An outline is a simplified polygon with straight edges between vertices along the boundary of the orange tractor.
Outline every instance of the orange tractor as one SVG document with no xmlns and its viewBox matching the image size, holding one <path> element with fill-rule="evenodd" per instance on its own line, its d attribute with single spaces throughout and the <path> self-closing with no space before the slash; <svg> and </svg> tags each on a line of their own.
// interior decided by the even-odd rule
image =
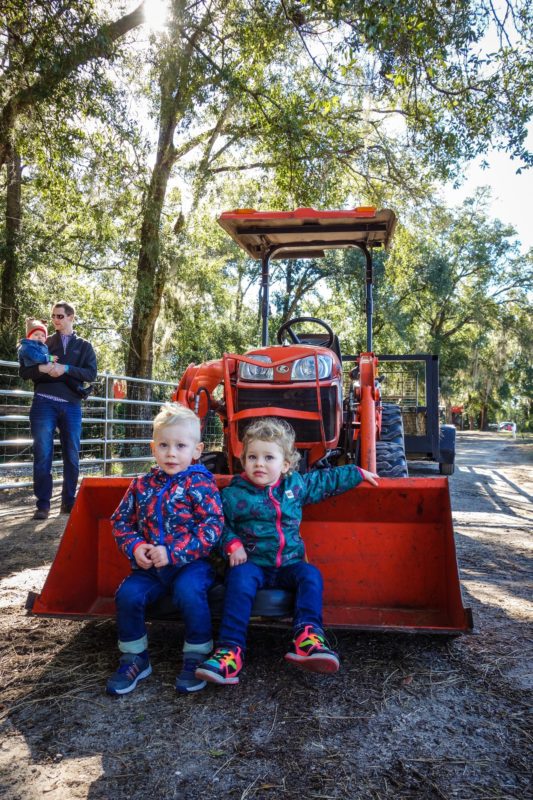
<svg viewBox="0 0 533 800">
<path fill-rule="evenodd" d="M 194 409 L 204 423 L 216 414 L 222 424 L 224 444 L 221 450 L 205 454 L 205 464 L 217 474 L 219 485 L 225 486 L 239 466 L 243 430 L 256 417 L 275 416 L 287 420 L 296 431 L 296 445 L 302 454 L 301 468 L 307 470 L 351 462 L 382 475 L 377 488 L 364 485 L 345 494 L 305 508 L 302 529 L 308 559 L 321 569 L 324 579 L 324 624 L 349 628 L 458 634 L 472 629 L 471 610 L 463 608 L 456 559 L 448 484 L 445 477 L 408 478 L 400 407 L 382 403 L 377 359 L 372 350 L 373 271 L 372 249 L 389 245 L 396 223 L 393 211 L 360 208 L 349 211 L 319 211 L 301 208 L 293 212 L 260 212 L 244 210 L 223 213 L 218 222 L 250 257 L 261 260 L 262 346 L 243 355 L 225 354 L 219 359 L 187 367 L 172 398 Z M 125 478 L 84 479 L 55 562 L 41 595 L 33 600 L 33 613 L 94 617 L 113 613 L 113 593 L 129 566 L 117 551 L 111 536 L 109 518 L 129 483 Z M 364 254 L 366 269 L 367 352 L 360 354 L 346 382 L 338 337 L 326 322 L 308 316 L 286 321 L 279 329 L 275 346 L 268 343 L 270 259 L 320 258 L 329 249 L 356 248 Z M 261 591 L 254 612 L 258 616 L 290 617 L 291 598 L 283 592 Z"/>
</svg>

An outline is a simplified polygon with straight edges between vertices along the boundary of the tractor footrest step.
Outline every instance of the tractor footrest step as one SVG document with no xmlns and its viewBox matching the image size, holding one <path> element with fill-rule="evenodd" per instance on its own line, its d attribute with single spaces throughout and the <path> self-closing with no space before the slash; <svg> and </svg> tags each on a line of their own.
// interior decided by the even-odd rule
<svg viewBox="0 0 533 800">
<path fill-rule="evenodd" d="M 252 610 L 252 617 L 291 617 L 293 613 L 294 597 L 292 593 L 279 589 L 263 589 L 258 591 Z M 147 618 L 152 619 L 177 619 L 178 615 L 168 595 L 147 609 Z M 216 583 L 208 593 L 210 609 L 213 616 L 219 618 L 222 614 L 225 588 L 222 583 Z"/>
</svg>

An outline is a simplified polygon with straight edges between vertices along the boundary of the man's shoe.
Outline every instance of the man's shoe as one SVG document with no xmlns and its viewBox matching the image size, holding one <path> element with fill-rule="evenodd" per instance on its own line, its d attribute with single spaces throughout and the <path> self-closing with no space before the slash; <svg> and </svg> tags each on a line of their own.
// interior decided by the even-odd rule
<svg viewBox="0 0 533 800">
<path fill-rule="evenodd" d="M 34 513 L 33 517 L 31 518 L 34 520 L 44 520 L 48 518 L 50 513 L 49 509 L 37 509 Z"/>
<path fill-rule="evenodd" d="M 196 692 L 206 687 L 206 681 L 196 677 L 195 672 L 200 665 L 206 654 L 192 651 L 188 651 L 183 653 L 183 662 L 182 669 L 176 680 L 175 687 L 178 692 L 185 693 Z"/>
<path fill-rule="evenodd" d="M 242 649 L 236 645 L 231 647 L 221 647 L 217 648 L 211 657 L 200 665 L 196 670 L 195 675 L 197 679 L 203 680 L 221 685 L 232 684 L 237 684 L 239 681 L 238 675 L 243 668 Z"/>
<path fill-rule="evenodd" d="M 72 510 L 73 506 L 73 504 L 63 503 L 61 504 L 60 513 L 63 514 L 70 514 Z"/>
<path fill-rule="evenodd" d="M 121 656 L 118 669 L 108 680 L 106 686 L 106 693 L 114 695 L 121 695 L 126 694 L 132 691 L 136 688 L 138 681 L 147 677 L 151 674 L 152 670 L 149 659 L 148 652 L 146 651 L 141 654 L 134 654 L 126 653 Z"/>
<path fill-rule="evenodd" d="M 296 631 L 290 650 L 285 655 L 285 659 L 305 670 L 322 673 L 333 673 L 339 670 L 339 656 L 330 648 L 322 631 L 310 625 L 304 627 Z"/>
</svg>

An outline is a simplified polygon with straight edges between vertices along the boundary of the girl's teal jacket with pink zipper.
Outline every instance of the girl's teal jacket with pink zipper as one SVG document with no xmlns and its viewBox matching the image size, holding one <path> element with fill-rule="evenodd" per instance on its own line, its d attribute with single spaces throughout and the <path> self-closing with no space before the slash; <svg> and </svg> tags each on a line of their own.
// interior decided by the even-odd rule
<svg viewBox="0 0 533 800">
<path fill-rule="evenodd" d="M 225 525 L 220 545 L 226 556 L 242 544 L 249 560 L 261 567 L 280 567 L 302 560 L 305 554 L 304 544 L 300 534 L 303 506 L 346 491 L 358 485 L 362 480 L 359 469 L 352 465 L 315 471 L 304 474 L 294 473 L 282 478 L 274 486 L 258 487 L 241 474 L 233 478 L 229 486 L 221 492 L 225 517 Z"/>
</svg>

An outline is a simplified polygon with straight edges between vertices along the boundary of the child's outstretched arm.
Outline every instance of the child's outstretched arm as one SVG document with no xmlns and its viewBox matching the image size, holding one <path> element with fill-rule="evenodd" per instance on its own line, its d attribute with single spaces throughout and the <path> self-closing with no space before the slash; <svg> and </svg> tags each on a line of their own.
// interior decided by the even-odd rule
<svg viewBox="0 0 533 800">
<path fill-rule="evenodd" d="M 376 475 L 351 464 L 343 466 L 311 471 L 300 476 L 304 485 L 304 492 L 301 502 L 305 504 L 314 503 L 331 496 L 343 493 L 357 486 L 364 481 L 377 485 Z"/>
</svg>

